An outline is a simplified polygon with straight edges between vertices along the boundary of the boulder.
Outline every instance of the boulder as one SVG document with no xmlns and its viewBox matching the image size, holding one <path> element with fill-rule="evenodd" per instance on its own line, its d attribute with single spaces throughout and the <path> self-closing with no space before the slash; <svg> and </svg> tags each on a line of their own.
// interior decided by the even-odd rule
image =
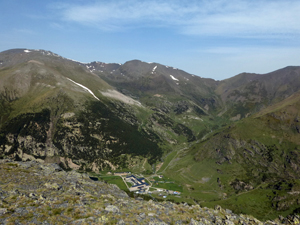
<svg viewBox="0 0 300 225">
<path fill-rule="evenodd" d="M 116 213 L 120 211 L 119 208 L 113 205 L 108 205 L 107 207 L 106 205 L 105 211 L 110 212 Z"/>
</svg>

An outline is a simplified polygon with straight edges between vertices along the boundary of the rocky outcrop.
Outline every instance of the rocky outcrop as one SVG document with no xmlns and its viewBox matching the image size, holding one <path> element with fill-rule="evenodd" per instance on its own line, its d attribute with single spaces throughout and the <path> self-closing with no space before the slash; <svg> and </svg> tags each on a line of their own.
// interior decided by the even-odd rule
<svg viewBox="0 0 300 225">
<path fill-rule="evenodd" d="M 198 205 L 176 204 L 167 201 L 159 202 L 131 198 L 116 186 L 98 181 L 91 180 L 87 174 L 81 174 L 74 171 L 66 172 L 55 163 L 43 164 L 34 161 L 24 162 L 18 162 L 7 160 L 0 160 L 0 224 L 195 224 L 295 224 L 299 223 L 299 217 L 296 215 L 278 219 L 271 221 L 262 222 L 251 216 L 234 214 L 231 210 L 222 209 L 219 205 L 215 209 L 203 208 Z"/>
<path fill-rule="evenodd" d="M 38 113 L 32 113 L 22 114 L 10 120 L 6 121 L 0 130 L 0 156 L 5 155 L 15 159 L 24 161 L 29 160 L 43 160 L 47 157 L 51 157 L 58 156 L 62 157 L 61 163 L 67 168 L 76 169 L 80 168 L 88 170 L 100 171 L 106 168 L 113 170 L 119 167 L 126 168 L 128 163 L 122 157 L 122 155 L 147 157 L 152 164 L 161 157 L 162 151 L 151 135 L 145 132 L 139 131 L 138 125 L 138 121 L 133 112 L 128 111 L 124 105 L 115 103 L 108 105 L 98 102 L 87 104 L 85 111 L 70 112 L 56 115 L 54 122 L 52 110 L 45 109 Z"/>
</svg>

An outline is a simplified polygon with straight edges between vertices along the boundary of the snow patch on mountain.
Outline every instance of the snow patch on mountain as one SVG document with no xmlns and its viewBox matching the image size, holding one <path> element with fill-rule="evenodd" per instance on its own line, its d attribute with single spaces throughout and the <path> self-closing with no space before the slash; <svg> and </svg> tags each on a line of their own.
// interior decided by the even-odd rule
<svg viewBox="0 0 300 225">
<path fill-rule="evenodd" d="M 133 99 L 115 90 L 109 90 L 105 92 L 101 92 L 101 94 L 107 97 L 113 98 L 119 100 L 123 102 L 131 105 L 135 105 L 142 106 L 142 104 L 140 102 Z"/>
<path fill-rule="evenodd" d="M 26 53 L 30 53 L 32 51 L 30 51 L 26 49 L 26 50 L 23 51 Z"/>
<path fill-rule="evenodd" d="M 156 65 L 152 70 L 151 74 L 155 74 L 154 73 L 157 67 Z"/>
<path fill-rule="evenodd" d="M 66 59 L 80 64 L 87 64 L 89 63 L 82 62 L 75 60 L 67 58 L 64 59 Z M 54 54 L 56 53 L 52 53 Z M 56 55 L 54 55 L 54 56 L 55 56 Z"/>
<path fill-rule="evenodd" d="M 91 90 L 84 86 L 74 81 L 69 78 L 66 78 L 75 84 L 81 87 L 86 90 L 95 98 L 99 101 L 100 101 L 100 99 L 94 95 L 94 94 Z"/>
<path fill-rule="evenodd" d="M 178 79 L 171 75 L 170 76 L 171 78 L 176 81 L 180 81 Z"/>
<path fill-rule="evenodd" d="M 96 70 L 94 66 L 92 65 L 88 66 L 90 65 L 86 65 L 86 68 L 92 73 Z"/>
</svg>

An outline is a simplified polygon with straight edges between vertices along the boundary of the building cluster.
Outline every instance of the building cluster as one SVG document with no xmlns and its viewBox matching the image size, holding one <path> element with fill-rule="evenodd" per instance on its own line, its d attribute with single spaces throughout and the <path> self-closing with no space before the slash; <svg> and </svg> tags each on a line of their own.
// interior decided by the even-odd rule
<svg viewBox="0 0 300 225">
<path fill-rule="evenodd" d="M 153 193 L 148 189 L 152 186 L 148 183 L 147 183 L 144 177 L 140 178 L 138 178 L 130 172 L 115 172 L 114 175 L 116 176 L 120 176 L 123 178 L 124 182 L 130 183 L 133 185 L 130 187 L 126 184 L 129 189 L 129 191 L 138 193 L 142 194 L 146 193 L 151 194 Z M 165 196 L 161 193 L 159 195 L 159 196 L 163 196 L 163 198 L 166 198 L 166 195 L 177 195 L 179 198 L 181 193 L 177 191 L 169 190 L 161 188 L 153 188 L 157 190 L 153 192 L 163 192 L 164 192 Z M 153 180 L 156 184 L 161 183 L 166 183 L 164 182 L 166 181 L 155 181 L 153 178 Z M 160 179 L 164 177 L 161 174 L 159 177 Z M 109 174 L 112 174 L 110 171 Z M 172 183 L 170 182 L 166 182 L 167 183 Z M 125 179 L 124 177 L 125 175 Z"/>
<path fill-rule="evenodd" d="M 148 189 L 149 189 L 150 185 L 145 181 L 145 178 L 138 178 L 133 175 L 132 175 L 125 177 L 126 182 L 128 182 L 132 184 L 132 186 L 128 189 L 131 191 L 144 191 Z"/>
</svg>

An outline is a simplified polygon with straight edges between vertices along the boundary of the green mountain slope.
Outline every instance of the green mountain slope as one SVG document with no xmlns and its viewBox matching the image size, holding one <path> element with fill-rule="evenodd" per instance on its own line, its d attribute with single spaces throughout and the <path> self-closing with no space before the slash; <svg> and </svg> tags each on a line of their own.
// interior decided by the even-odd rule
<svg viewBox="0 0 300 225">
<path fill-rule="evenodd" d="M 186 184 L 186 190 L 196 199 L 204 205 L 211 206 L 218 204 L 232 209 L 236 212 L 251 214 L 263 219 L 274 218 L 279 215 L 286 215 L 298 208 L 300 200 L 300 175 L 300 140 L 299 121 L 300 111 L 300 92 L 298 92 L 283 101 L 273 105 L 254 115 L 213 133 L 205 140 L 178 154 L 176 163 L 166 168 L 165 175 Z"/>
<path fill-rule="evenodd" d="M 171 125 L 173 132 L 176 136 L 176 130 L 186 130 L 185 133 L 189 133 L 188 140 L 196 140 L 191 136 L 202 137 L 212 129 L 219 127 L 228 122 L 227 117 L 224 122 L 222 118 L 214 117 L 218 112 L 223 110 L 223 104 L 220 98 L 214 91 L 217 86 L 218 82 L 212 79 L 202 78 L 185 72 L 176 68 L 166 66 L 156 63 L 148 63 L 137 60 L 133 60 L 127 62 L 122 65 L 114 64 L 92 63 L 88 65 L 88 68 L 111 85 L 117 88 L 118 91 L 139 101 L 147 107 L 156 112 L 151 118 L 151 126 L 158 123 L 161 127 L 165 127 L 168 120 L 175 125 Z M 169 135 L 165 131 L 163 137 L 170 143 L 179 143 L 173 135 Z"/>
<path fill-rule="evenodd" d="M 182 144 L 196 140 L 196 136 L 207 129 L 203 124 L 201 117 L 209 118 L 208 114 L 192 101 L 180 98 L 174 102 L 165 96 L 152 96 L 155 106 L 150 106 L 140 99 L 134 99 L 121 93 L 94 73 L 91 65 L 95 64 L 102 68 L 103 64 L 95 63 L 85 64 L 64 58 L 48 51 L 40 50 L 15 49 L 0 53 L 0 102 L 1 106 L 0 113 L 0 154 L 7 155 L 24 160 L 34 157 L 43 160 L 48 157 L 59 156 L 66 167 L 75 164 L 83 169 L 93 170 L 131 168 L 136 158 L 148 158 L 148 163 L 152 164 L 159 160 L 165 152 L 171 151 L 173 145 Z M 119 64 L 106 64 L 107 70 L 117 68 Z M 209 126 L 214 124 L 206 119 Z M 194 122 L 190 125 L 191 117 Z"/>
<path fill-rule="evenodd" d="M 8 157 L 18 160 L 31 160 L 59 162 L 64 168 L 70 168 L 96 171 L 105 170 L 128 170 L 148 173 L 158 172 L 175 181 L 183 191 L 183 200 L 210 206 L 218 204 L 231 209 L 238 213 L 252 214 L 261 219 L 275 218 L 279 214 L 286 215 L 297 209 L 300 202 L 299 164 L 300 160 L 300 121 L 300 67 L 288 67 L 266 74 L 252 74 L 244 73 L 222 81 L 197 77 L 181 70 L 156 63 L 147 63 L 137 60 L 129 61 L 123 64 L 109 64 L 100 62 L 82 63 L 67 59 L 48 51 L 40 50 L 14 49 L 0 53 L 0 157 Z"/>
<path fill-rule="evenodd" d="M 182 147 L 170 154 L 164 157 L 165 163 L 160 171 L 165 175 L 184 185 L 186 197 L 194 199 L 210 206 L 221 204 L 242 213 L 252 213 L 263 219 L 274 217 L 280 214 L 287 214 L 297 207 L 298 202 L 297 197 L 287 193 L 297 193 L 299 187 L 298 174 L 299 127 L 296 122 L 299 109 L 297 105 L 297 94 L 300 89 L 300 67 L 288 67 L 266 74 L 252 74 L 244 73 L 226 80 L 217 82 L 212 80 L 195 77 L 182 71 L 155 63 L 151 64 L 135 60 L 119 66 L 113 70 L 103 71 L 97 74 L 119 90 L 141 101 L 164 115 L 180 121 L 197 134 L 196 139 L 199 143 L 186 148 Z M 282 120 L 278 120 L 286 110 L 295 114 Z M 248 198 L 254 198 L 251 204 L 241 207 L 240 201 L 250 202 Z M 201 123 L 194 123 L 194 117 L 201 118 Z M 181 79 L 191 81 L 182 86 Z M 199 107 L 200 111 L 195 110 L 194 106 Z M 268 111 L 275 110 L 277 115 Z M 283 111 L 278 111 L 281 107 Z"/>
<path fill-rule="evenodd" d="M 27 50 L 21 49 L 4 52 L 0 54 L 1 67 L 0 76 L 1 109 L 0 114 L 0 149 L 1 155 L 10 155 L 17 159 L 36 158 L 44 159 L 48 157 L 61 156 L 65 160 L 73 162 L 84 169 L 90 169 L 97 170 L 105 168 L 115 169 L 127 166 L 130 161 L 130 157 L 148 157 L 151 164 L 162 155 L 162 151 L 158 144 L 160 138 L 140 130 L 139 125 L 140 121 L 135 114 L 144 114 L 147 110 L 136 104 L 126 104 L 113 98 L 108 97 L 104 94 L 115 89 L 97 76 L 91 73 L 80 63 L 65 59 L 50 52 L 41 50 Z M 118 94 L 115 90 L 113 93 Z"/>
<path fill-rule="evenodd" d="M 237 120 L 241 118 L 244 118 L 265 108 L 272 104 L 279 102 L 290 96 L 294 93 L 300 90 L 300 68 L 295 66 L 291 66 L 270 73 L 261 75 L 259 74 L 252 74 L 244 73 L 220 82 L 215 92 L 219 94 L 225 104 L 226 109 L 221 116 L 226 116 L 231 117 L 232 120 Z"/>
<path fill-rule="evenodd" d="M 203 108 L 206 106 L 207 110 L 212 107 L 217 103 L 212 89 L 216 86 L 217 82 L 211 79 L 202 78 L 187 73 L 176 68 L 166 66 L 156 63 L 147 63 L 136 60 L 132 61 L 129 61 L 122 65 L 116 70 L 110 71 L 110 73 L 101 72 L 97 74 L 108 82 L 116 86 L 125 93 L 130 93 L 138 98 L 152 97 L 154 95 L 161 95 L 176 99 L 190 99 Z"/>
</svg>

